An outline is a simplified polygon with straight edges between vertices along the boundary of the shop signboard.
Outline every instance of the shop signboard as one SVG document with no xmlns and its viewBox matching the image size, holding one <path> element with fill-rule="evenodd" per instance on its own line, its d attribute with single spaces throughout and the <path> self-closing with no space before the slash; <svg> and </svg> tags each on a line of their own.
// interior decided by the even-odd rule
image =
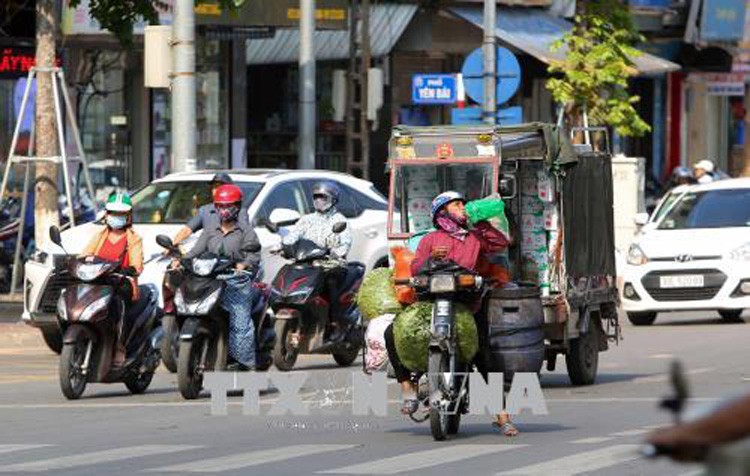
<svg viewBox="0 0 750 476">
<path fill-rule="evenodd" d="M 705 41 L 734 42 L 742 39 L 745 21 L 745 0 L 703 0 L 700 30 L 700 40 Z"/>
<path fill-rule="evenodd" d="M 35 62 L 35 49 L 31 47 L 4 46 L 0 48 L 0 79 L 14 79 L 24 77 L 28 75 L 30 68 L 34 66 Z M 58 66 L 61 62 L 58 56 L 56 63 Z"/>
<path fill-rule="evenodd" d="M 430 104 L 454 104 L 457 99 L 457 79 L 455 75 L 451 74 L 415 74 L 412 79 L 412 102 L 415 104 L 429 105 Z"/>
<path fill-rule="evenodd" d="M 710 96 L 744 96 L 746 75 L 742 74 L 711 73 L 702 75 L 706 86 L 706 94 Z"/>
<path fill-rule="evenodd" d="M 195 20 L 197 25 L 229 27 L 298 27 L 300 17 L 299 0 L 236 0 L 237 10 L 223 11 L 216 0 L 200 0 L 195 7 Z M 90 14 L 90 0 L 83 0 L 75 7 L 66 6 L 63 10 L 62 31 L 64 35 L 99 35 L 105 33 L 99 24 Z M 316 0 L 316 29 L 346 29 L 348 25 L 348 0 Z M 173 0 L 162 0 L 155 3 L 160 25 L 171 25 L 173 20 Z M 147 22 L 141 21 L 134 25 L 133 34 L 142 35 Z"/>
<path fill-rule="evenodd" d="M 474 125 L 483 124 L 482 117 L 482 108 L 478 107 L 471 107 L 467 108 L 453 108 L 451 111 L 451 125 Z M 521 124 L 523 121 L 523 114 L 522 107 L 518 106 L 513 106 L 507 108 L 501 109 L 496 112 L 496 125 L 503 126 L 509 126 Z"/>
</svg>

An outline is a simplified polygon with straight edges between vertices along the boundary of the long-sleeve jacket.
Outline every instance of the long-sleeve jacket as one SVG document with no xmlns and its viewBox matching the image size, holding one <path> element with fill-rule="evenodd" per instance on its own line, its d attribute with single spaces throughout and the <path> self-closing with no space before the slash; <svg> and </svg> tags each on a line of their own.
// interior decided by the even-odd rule
<svg viewBox="0 0 750 476">
<path fill-rule="evenodd" d="M 206 251 L 229 258 L 237 262 L 254 268 L 258 266 L 260 262 L 260 253 L 247 251 L 259 245 L 259 241 L 255 232 L 251 226 L 237 222 L 232 230 L 226 233 L 222 230 L 220 225 L 215 225 L 204 228 L 203 232 L 195 245 L 185 256 L 187 258 L 193 258 Z"/>
<path fill-rule="evenodd" d="M 352 236 L 349 227 L 339 234 L 334 233 L 332 229 L 334 224 L 347 221 L 345 217 L 332 208 L 328 212 L 324 213 L 313 212 L 302 217 L 282 240 L 283 245 L 293 245 L 300 239 L 306 239 L 312 241 L 318 246 L 322 248 L 329 248 L 334 256 L 342 259 L 346 257 L 352 245 Z"/>
<path fill-rule="evenodd" d="M 445 259 L 453 262 L 469 270 L 478 270 L 485 254 L 501 251 L 508 246 L 509 242 L 506 236 L 487 222 L 483 221 L 476 224 L 462 241 L 441 230 L 437 230 L 426 235 L 420 242 L 416 251 L 414 260 L 411 266 L 412 274 L 416 275 L 431 256 L 432 249 L 436 247 L 448 247 L 448 253 Z"/>
</svg>

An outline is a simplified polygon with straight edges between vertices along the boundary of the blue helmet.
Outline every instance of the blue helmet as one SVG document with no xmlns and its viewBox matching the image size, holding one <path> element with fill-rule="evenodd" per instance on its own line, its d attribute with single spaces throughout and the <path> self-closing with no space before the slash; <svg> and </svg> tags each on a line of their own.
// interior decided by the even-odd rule
<svg viewBox="0 0 750 476">
<path fill-rule="evenodd" d="M 672 178 L 689 178 L 693 177 L 693 174 L 691 169 L 685 166 L 679 166 L 674 168 L 672 174 Z"/>
<path fill-rule="evenodd" d="M 338 185 L 331 181 L 322 181 L 314 184 L 312 190 L 313 195 L 324 195 L 330 198 L 333 204 L 337 203 L 339 196 L 339 189 Z"/>
<path fill-rule="evenodd" d="M 431 209 L 431 216 L 433 220 L 434 220 L 438 212 L 448 204 L 448 203 L 459 200 L 460 201 L 465 202 L 465 198 L 461 193 L 453 191 L 447 191 L 440 194 L 433 199 Z"/>
</svg>

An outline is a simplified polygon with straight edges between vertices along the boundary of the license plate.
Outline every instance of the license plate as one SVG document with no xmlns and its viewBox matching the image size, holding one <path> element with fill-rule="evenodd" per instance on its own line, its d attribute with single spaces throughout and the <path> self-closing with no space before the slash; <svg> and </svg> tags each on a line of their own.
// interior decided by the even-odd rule
<svg viewBox="0 0 750 476">
<path fill-rule="evenodd" d="M 660 288 L 699 288 L 704 286 L 704 275 L 679 275 L 677 276 L 664 276 L 660 277 Z"/>
</svg>

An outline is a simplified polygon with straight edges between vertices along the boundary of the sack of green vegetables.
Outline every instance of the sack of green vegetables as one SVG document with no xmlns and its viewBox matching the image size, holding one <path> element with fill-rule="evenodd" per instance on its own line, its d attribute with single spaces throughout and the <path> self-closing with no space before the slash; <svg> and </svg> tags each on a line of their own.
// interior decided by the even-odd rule
<svg viewBox="0 0 750 476">
<path fill-rule="evenodd" d="M 413 371 L 427 371 L 430 334 L 430 328 L 433 303 L 429 302 L 417 302 L 408 307 L 396 316 L 393 326 L 395 344 L 398 355 L 405 367 Z M 456 309 L 457 344 L 459 360 L 466 363 L 471 362 L 478 350 L 478 336 L 477 329 L 473 314 L 463 305 L 457 304 Z"/>
<path fill-rule="evenodd" d="M 387 268 L 376 268 L 370 272 L 365 276 L 357 296 L 357 303 L 360 311 L 364 319 L 368 321 L 382 315 L 392 313 L 397 313 L 401 311 L 402 307 L 397 298 L 392 279 L 393 270 Z"/>
</svg>

